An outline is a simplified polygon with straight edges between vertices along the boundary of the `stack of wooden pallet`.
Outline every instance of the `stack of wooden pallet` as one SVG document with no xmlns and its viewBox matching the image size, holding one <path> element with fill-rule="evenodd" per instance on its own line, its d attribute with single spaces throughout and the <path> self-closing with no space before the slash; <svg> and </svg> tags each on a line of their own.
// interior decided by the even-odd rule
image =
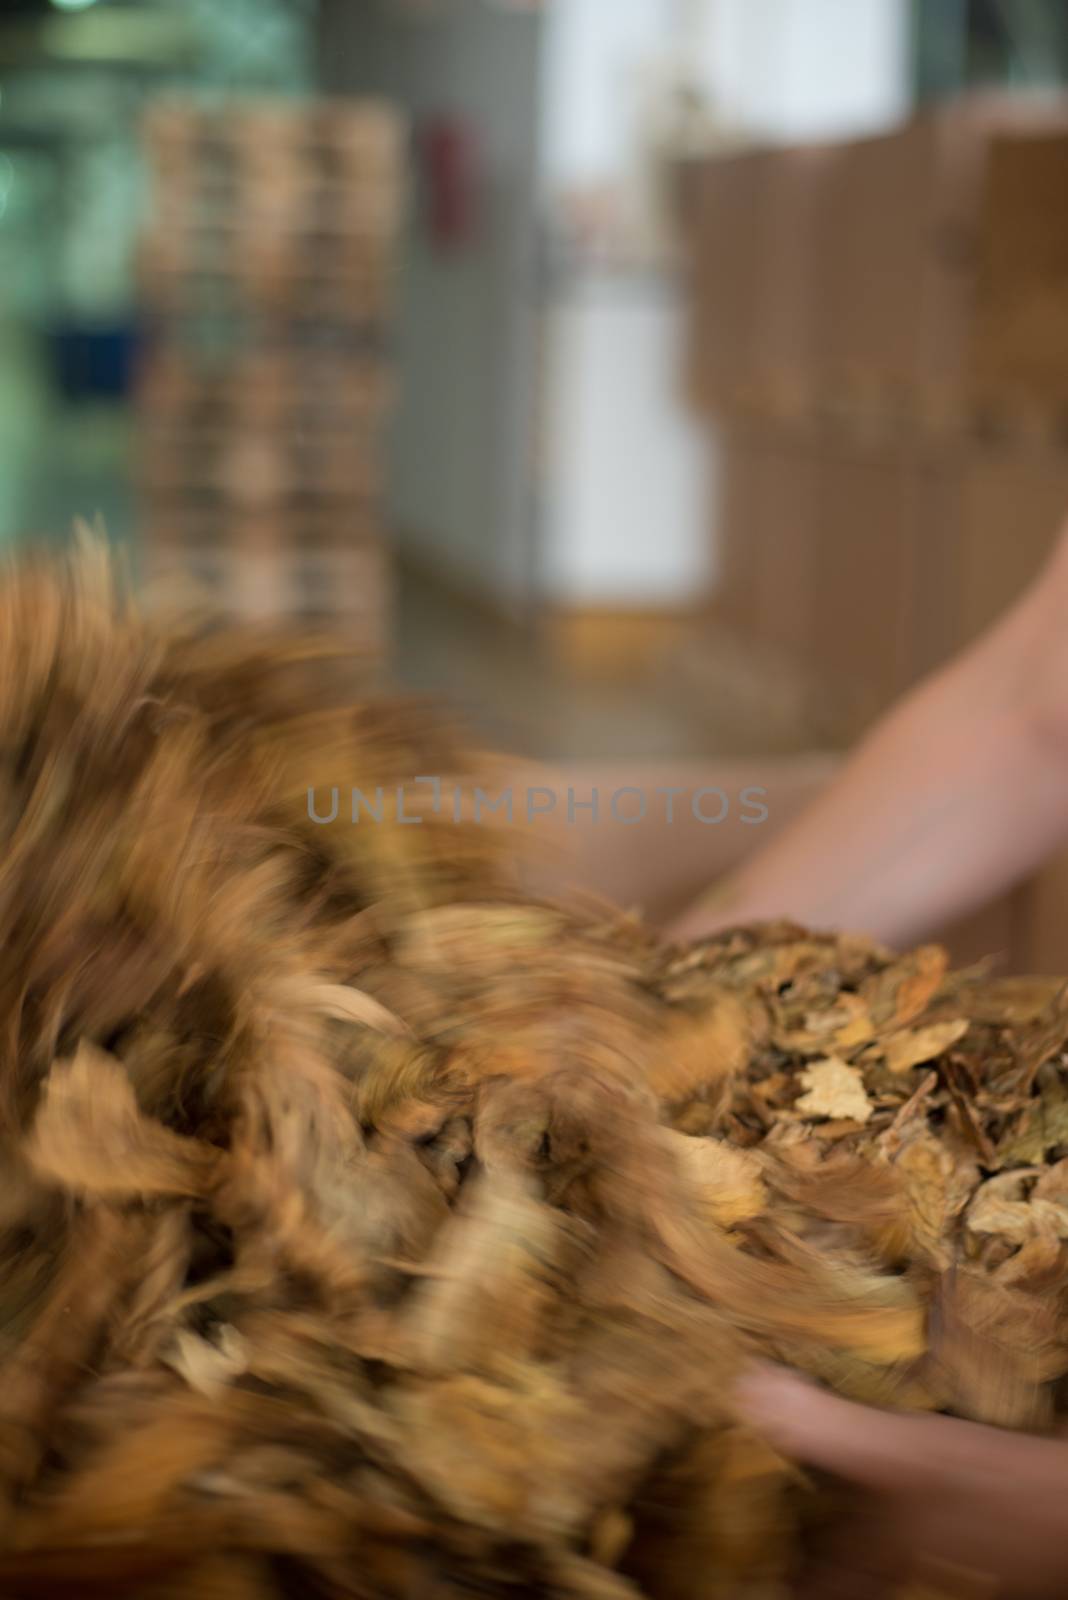
<svg viewBox="0 0 1068 1600">
<path fill-rule="evenodd" d="M 148 335 L 140 387 L 139 476 L 143 499 L 143 547 L 147 574 L 170 579 L 182 573 L 209 586 L 225 610 L 246 616 L 315 615 L 336 618 L 355 629 L 373 653 L 381 646 L 386 611 L 387 565 L 380 503 L 383 433 L 392 380 L 388 338 L 396 239 L 402 199 L 403 126 L 391 109 L 373 102 L 252 102 L 220 109 L 169 101 L 156 106 L 145 125 L 153 210 L 140 253 L 140 284 Z"/>
</svg>

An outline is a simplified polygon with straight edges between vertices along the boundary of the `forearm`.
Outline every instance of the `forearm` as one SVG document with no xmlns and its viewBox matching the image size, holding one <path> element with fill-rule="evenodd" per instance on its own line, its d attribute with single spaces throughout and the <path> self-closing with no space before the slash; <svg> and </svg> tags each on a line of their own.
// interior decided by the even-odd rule
<svg viewBox="0 0 1068 1600">
<path fill-rule="evenodd" d="M 732 877 L 727 902 L 694 907 L 677 925 L 678 932 L 693 937 L 723 924 L 789 914 L 811 925 L 865 930 L 893 944 L 913 941 L 981 904 L 1026 874 L 1068 835 L 1068 753 L 1049 713 L 1061 688 L 1053 668 L 1059 660 L 1060 599 L 1047 577 L 989 636 L 887 715 L 849 760 L 838 778 L 797 822 Z"/>
<path fill-rule="evenodd" d="M 840 761 L 836 756 L 814 755 L 725 761 L 613 762 L 536 769 L 517 766 L 510 776 L 516 796 L 545 785 L 556 797 L 553 809 L 526 821 L 524 806 L 516 804 L 516 819 L 526 832 L 533 862 L 531 886 L 551 892 L 569 888 L 597 893 L 623 906 L 636 907 L 654 921 L 664 921 L 682 912 L 699 890 L 727 878 L 734 869 L 792 823 L 829 782 Z M 613 807 L 612 796 L 631 790 Z"/>
</svg>

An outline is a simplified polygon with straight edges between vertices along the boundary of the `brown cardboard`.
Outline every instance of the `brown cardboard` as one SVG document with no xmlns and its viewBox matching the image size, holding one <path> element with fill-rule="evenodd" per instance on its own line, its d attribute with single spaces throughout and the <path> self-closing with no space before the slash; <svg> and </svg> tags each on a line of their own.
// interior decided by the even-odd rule
<svg viewBox="0 0 1068 1600">
<path fill-rule="evenodd" d="M 751 339 L 760 314 L 755 277 L 759 232 L 757 219 L 769 163 L 766 152 L 751 152 L 709 161 L 700 180 L 694 181 L 697 190 L 695 260 L 692 276 L 690 360 L 687 388 L 697 409 L 717 411 L 736 409 L 752 368 Z"/>
<path fill-rule="evenodd" d="M 781 660 L 800 668 L 808 652 L 813 626 L 812 612 L 816 580 L 814 531 L 820 483 L 817 457 L 811 437 L 803 430 L 787 430 L 773 426 L 750 430 L 749 447 L 754 459 L 754 487 L 751 531 L 756 635 L 763 646 Z"/>
<path fill-rule="evenodd" d="M 872 409 L 900 399 L 914 381 L 919 359 L 918 291 L 922 274 L 922 216 L 931 181 L 931 136 L 927 123 L 915 123 L 897 133 L 843 145 L 837 160 L 828 167 L 825 224 L 820 243 L 818 320 L 821 393 L 836 410 Z"/>
<path fill-rule="evenodd" d="M 804 430 L 752 425 L 727 430 L 727 481 L 734 510 L 727 529 L 740 605 L 754 645 L 794 656 L 799 680 L 819 683 L 843 741 L 854 739 L 907 689 L 992 625 L 1038 575 L 1068 511 L 1068 452 L 1024 443 L 990 445 L 842 442 Z M 1031 879 L 943 934 L 960 964 L 991 955 L 1009 972 L 1068 973 L 1068 853 L 1055 858 Z"/>
<path fill-rule="evenodd" d="M 904 691 L 946 663 L 959 650 L 963 626 L 960 570 L 963 544 L 962 507 L 962 468 L 968 457 L 966 447 L 950 439 L 940 446 L 915 447 L 915 468 L 909 478 L 906 517 L 909 534 L 909 604 L 906 618 L 905 667 L 900 687 Z"/>
<path fill-rule="evenodd" d="M 717 614 L 756 647 L 794 669 L 800 682 L 813 689 L 819 725 L 830 737 L 848 742 L 893 700 L 953 654 L 961 637 L 960 564 L 962 479 L 959 452 L 923 449 L 911 442 L 847 440 L 810 428 L 755 423 L 734 425 L 726 431 L 719 521 L 723 562 Z"/>
<path fill-rule="evenodd" d="M 1006 247 L 1000 217 L 985 222 L 988 171 L 1000 194 L 1016 181 L 1018 171 L 1001 176 L 990 160 L 994 146 L 1004 143 L 1025 166 L 1025 149 L 1041 150 L 1040 131 L 1067 127 L 1068 103 L 1062 96 L 991 94 L 967 97 L 920 116 L 891 134 L 844 144 L 824 169 L 823 231 L 820 236 L 816 318 L 819 334 L 821 392 L 831 411 L 893 411 L 908 415 L 913 424 L 953 421 L 970 407 L 983 252 L 1000 239 L 1002 252 L 1026 253 L 1026 242 Z M 1046 208 L 1063 218 L 1063 203 L 1053 200 L 1056 183 L 1051 172 L 1039 184 Z M 1021 179 L 1015 192 L 1015 209 L 1026 206 Z"/>
<path fill-rule="evenodd" d="M 841 158 L 841 147 L 812 145 L 767 154 L 756 221 L 757 243 L 753 288 L 756 305 L 751 350 L 751 370 L 747 391 L 754 405 L 774 418 L 810 415 L 817 399 L 821 329 L 816 313 L 820 287 L 821 241 L 825 234 L 828 190 Z"/>
<path fill-rule="evenodd" d="M 813 146 L 778 150 L 754 150 L 706 163 L 701 178 L 689 177 L 695 195 L 695 253 L 691 268 L 692 334 L 689 357 L 689 391 L 698 408 L 756 411 L 778 417 L 802 414 L 815 399 L 818 331 L 815 310 L 819 287 L 819 243 L 822 233 L 827 169 L 838 156 L 835 147 Z"/>
<path fill-rule="evenodd" d="M 960 568 L 961 644 L 975 638 L 1002 614 L 1038 573 L 1068 512 L 1068 452 L 1021 444 L 974 449 L 967 454 L 962 467 L 961 488 L 962 547 Z"/>
<path fill-rule="evenodd" d="M 945 929 L 935 930 L 935 937 L 948 948 L 953 966 L 965 967 L 980 961 L 991 960 L 997 974 L 1038 972 L 1030 963 L 1031 944 L 1028 937 L 1028 888 L 1022 887 L 1010 891 Z"/>
<path fill-rule="evenodd" d="M 1020 893 L 1022 909 L 1020 931 L 1014 955 L 1018 970 L 1050 975 L 1068 975 L 1068 851 L 1056 854 Z"/>
<path fill-rule="evenodd" d="M 1068 147 L 1068 99 L 1061 95 L 984 93 L 926 112 L 890 134 L 831 146 L 756 150 L 711 160 L 690 176 L 696 214 L 690 390 L 699 407 L 783 418 L 815 406 L 832 415 L 893 413 L 921 429 L 961 420 L 979 398 L 987 405 L 1007 388 L 1032 399 L 1068 397 L 1068 217 L 1063 201 Z"/>
<path fill-rule="evenodd" d="M 1068 133 L 1002 138 L 993 143 L 980 218 L 973 372 L 976 391 L 992 406 L 1038 405 L 1059 408 L 1068 402 Z"/>
<path fill-rule="evenodd" d="M 968 95 L 921 119 L 915 125 L 923 130 L 928 180 L 916 220 L 920 229 L 919 277 L 909 288 L 915 295 L 918 361 L 917 382 L 922 415 L 937 422 L 953 421 L 972 407 L 975 397 L 972 387 L 978 285 L 983 253 L 982 220 L 991 152 L 996 140 L 1068 125 L 1068 102 L 1061 94 L 986 92 Z"/>
<path fill-rule="evenodd" d="M 757 556 L 759 545 L 759 454 L 751 434 L 742 423 L 733 423 L 724 427 L 718 464 L 714 527 L 711 531 L 719 565 L 713 600 L 713 613 L 730 631 L 746 639 L 756 640 L 759 630 L 757 618 Z"/>
<path fill-rule="evenodd" d="M 914 574 L 908 517 L 913 501 L 914 457 L 906 450 L 848 442 L 823 444 L 819 459 L 819 482 L 816 502 L 811 657 L 814 675 L 843 698 L 846 718 L 843 735 L 854 738 L 898 694 L 912 676 L 909 652 L 911 586 Z"/>
<path fill-rule="evenodd" d="M 1068 453 L 1032 444 L 966 445 L 950 440 L 943 446 L 924 446 L 907 440 L 899 445 L 824 444 L 815 529 L 812 668 L 819 678 L 853 680 L 857 704 L 870 718 L 994 623 L 1037 575 L 1068 515 Z"/>
</svg>

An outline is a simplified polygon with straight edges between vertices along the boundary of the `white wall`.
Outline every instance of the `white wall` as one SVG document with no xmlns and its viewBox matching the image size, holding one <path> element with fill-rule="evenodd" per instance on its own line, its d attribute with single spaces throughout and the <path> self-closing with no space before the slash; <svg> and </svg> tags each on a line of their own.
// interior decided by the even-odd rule
<svg viewBox="0 0 1068 1600">
<path fill-rule="evenodd" d="M 726 121 L 770 139 L 784 141 L 858 136 L 892 126 L 909 110 L 909 7 L 906 0 L 706 0 L 707 21 L 701 58 L 703 78 Z"/>
<path fill-rule="evenodd" d="M 781 140 L 854 136 L 891 126 L 909 109 L 909 0 L 549 0 L 541 95 L 541 174 L 547 187 L 624 177 L 635 146 L 634 127 L 652 60 L 674 65 L 696 78 L 725 124 L 760 137 Z"/>
<path fill-rule="evenodd" d="M 712 548 L 708 532 L 708 454 L 698 429 L 683 410 L 679 396 L 681 322 L 676 298 L 664 285 L 641 279 L 606 280 L 596 277 L 577 284 L 547 311 L 546 471 L 543 488 L 542 593 L 552 603 L 641 609 L 684 605 L 700 597 L 710 581 Z"/>
<path fill-rule="evenodd" d="M 545 38 L 540 111 L 540 181 L 550 191 L 569 185 L 624 177 L 633 144 L 632 129 L 638 113 L 641 63 L 666 45 L 672 20 L 674 0 L 550 0 Z"/>
<path fill-rule="evenodd" d="M 907 0 L 548 0 L 543 14 L 494 7 L 483 0 L 440 0 L 420 17 L 384 0 L 321 0 L 322 77 L 327 90 L 390 93 L 416 116 L 458 109 L 475 119 L 487 162 L 486 225 L 474 248 L 443 256 L 413 226 L 407 242 L 400 320 L 401 403 L 394 434 L 389 513 L 399 539 L 411 552 L 506 605 L 521 608 L 537 594 L 562 603 L 678 605 L 694 597 L 714 575 L 707 475 L 713 455 L 678 398 L 676 357 L 686 322 L 678 287 L 596 271 L 550 285 L 538 282 L 538 228 L 553 197 L 582 184 L 619 184 L 642 214 L 639 129 L 652 81 L 692 64 L 721 115 L 758 136 L 782 140 L 862 132 L 894 121 L 906 108 Z M 537 466 L 532 443 L 535 403 L 540 407 L 544 432 Z"/>
<path fill-rule="evenodd" d="M 539 178 L 544 205 L 575 186 L 617 185 L 625 215 L 643 216 L 639 128 L 651 86 L 689 72 L 699 81 L 724 129 L 782 141 L 857 135 L 895 124 L 908 110 L 908 0 L 552 0 L 548 10 L 541 89 Z M 682 287 L 665 273 L 658 285 L 595 269 L 552 288 L 545 314 L 546 443 L 540 530 L 540 580 L 544 597 L 557 604 L 677 607 L 698 601 L 716 579 L 716 439 L 707 422 L 697 426 L 680 399 L 681 344 L 687 326 Z"/>
<path fill-rule="evenodd" d="M 537 15 L 500 10 L 477 0 L 454 0 L 419 17 L 378 0 L 321 0 L 321 78 L 327 91 L 388 94 L 418 119 L 443 112 L 461 112 L 478 130 L 484 169 L 483 220 L 477 239 L 457 251 L 439 252 L 413 215 L 405 242 L 397 332 L 401 398 L 393 429 L 389 500 L 390 520 L 400 546 L 469 587 L 508 605 L 522 605 L 529 590 L 532 555 L 527 466 L 530 427 L 533 314 L 531 267 L 536 242 L 535 185 L 541 23 Z"/>
</svg>

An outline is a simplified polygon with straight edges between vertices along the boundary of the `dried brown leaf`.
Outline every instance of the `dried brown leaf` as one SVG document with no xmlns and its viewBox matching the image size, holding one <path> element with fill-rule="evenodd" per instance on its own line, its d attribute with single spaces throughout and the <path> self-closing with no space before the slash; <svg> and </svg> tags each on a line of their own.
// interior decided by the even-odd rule
<svg viewBox="0 0 1068 1600">
<path fill-rule="evenodd" d="M 799 1077 L 807 1092 L 795 1104 L 795 1111 L 805 1116 L 814 1117 L 842 1118 L 864 1124 L 872 1115 L 873 1107 L 866 1090 L 861 1070 L 833 1057 L 808 1065 Z"/>
</svg>

